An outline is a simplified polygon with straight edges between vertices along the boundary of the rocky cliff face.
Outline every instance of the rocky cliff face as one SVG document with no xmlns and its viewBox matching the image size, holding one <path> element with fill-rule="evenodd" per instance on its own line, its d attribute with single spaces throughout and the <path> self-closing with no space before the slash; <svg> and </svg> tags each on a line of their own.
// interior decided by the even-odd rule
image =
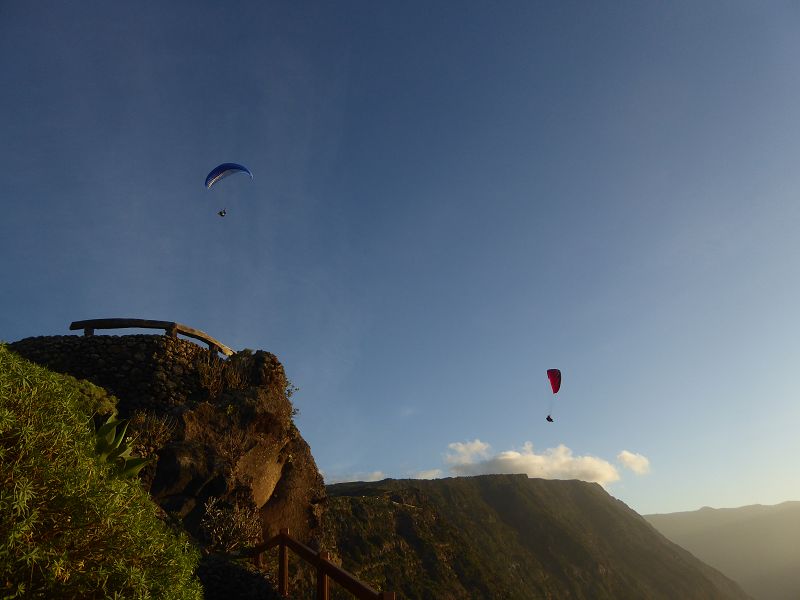
<svg viewBox="0 0 800 600">
<path fill-rule="evenodd" d="M 158 461 L 143 472 L 143 483 L 166 512 L 181 520 L 186 530 L 204 543 L 227 549 L 243 544 L 243 537 L 270 537 L 283 527 L 289 527 L 296 538 L 317 545 L 322 500 L 326 497 L 323 483 L 309 448 L 292 421 L 291 390 L 282 366 L 274 355 L 266 352 L 240 352 L 225 360 L 188 341 L 159 335 L 131 335 L 127 336 L 54 336 L 27 338 L 8 345 L 11 350 L 50 369 L 90 381 L 111 391 L 119 400 L 120 416 L 132 419 L 130 428 L 137 436 L 135 448 L 140 454 L 154 456 Z M 235 533 L 239 537 L 219 533 L 222 529 Z M 254 519 L 261 530 L 253 532 Z"/>
<path fill-rule="evenodd" d="M 530 479 L 524 475 L 488 475 L 436 480 L 388 480 L 372 483 L 350 483 L 328 486 L 329 504 L 325 515 L 323 547 L 336 553 L 344 568 L 382 590 L 395 590 L 408 599 L 590 599 L 748 599 L 739 586 L 662 536 L 639 515 L 609 495 L 600 485 L 576 481 Z"/>
</svg>

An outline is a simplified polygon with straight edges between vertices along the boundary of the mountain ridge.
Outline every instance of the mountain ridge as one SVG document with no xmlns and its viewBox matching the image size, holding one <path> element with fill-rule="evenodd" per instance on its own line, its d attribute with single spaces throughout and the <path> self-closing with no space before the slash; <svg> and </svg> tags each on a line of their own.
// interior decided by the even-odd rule
<svg viewBox="0 0 800 600">
<path fill-rule="evenodd" d="M 751 505 L 735 508 L 715 508 L 704 507 L 696 511 L 646 515 L 646 519 L 665 536 L 739 583 L 743 589 L 755 597 L 765 600 L 788 600 L 800 597 L 800 515 L 800 501 L 786 501 L 776 505 Z"/>
<path fill-rule="evenodd" d="M 738 585 L 666 538 L 624 503 L 608 494 L 599 484 L 577 481 L 532 479 L 522 474 L 447 478 L 435 480 L 392 480 L 342 483 L 326 486 L 328 504 L 323 521 L 323 546 L 334 551 L 344 568 L 381 589 L 396 590 L 408 598 L 455 598 L 496 599 L 563 598 L 586 599 L 621 598 L 750 598 Z"/>
</svg>

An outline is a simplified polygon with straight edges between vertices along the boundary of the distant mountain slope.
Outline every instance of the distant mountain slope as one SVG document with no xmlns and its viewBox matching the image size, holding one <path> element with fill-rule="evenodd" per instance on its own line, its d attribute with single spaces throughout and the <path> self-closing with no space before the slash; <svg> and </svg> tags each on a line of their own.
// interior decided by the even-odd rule
<svg viewBox="0 0 800 600">
<path fill-rule="evenodd" d="M 371 483 L 346 483 L 327 486 L 329 497 L 324 524 L 324 547 L 337 550 L 346 569 L 383 590 L 396 590 L 404 598 L 529 600 L 533 598 L 566 599 L 748 599 L 739 586 L 659 534 L 644 519 L 598 485 L 585 482 L 531 479 L 524 475 L 487 475 L 435 480 L 387 480 Z"/>
<path fill-rule="evenodd" d="M 794 501 L 772 506 L 755 505 L 738 508 L 714 509 L 705 507 L 697 511 L 650 515 L 644 517 L 665 536 L 691 552 L 701 560 L 718 569 L 739 583 L 744 590 L 759 600 L 797 600 L 800 596 L 800 502 Z"/>
</svg>

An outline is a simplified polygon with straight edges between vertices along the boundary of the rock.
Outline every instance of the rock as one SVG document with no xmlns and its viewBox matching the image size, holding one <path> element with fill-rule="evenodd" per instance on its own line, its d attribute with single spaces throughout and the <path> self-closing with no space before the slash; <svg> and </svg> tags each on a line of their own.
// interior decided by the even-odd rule
<svg viewBox="0 0 800 600">
<path fill-rule="evenodd" d="M 41 365 L 48 354 L 53 369 L 93 381 L 119 398 L 118 408 L 121 418 L 129 418 L 139 411 L 174 422 L 174 429 L 157 452 L 158 462 L 149 472 L 151 494 L 162 507 L 179 518 L 190 535 L 202 540 L 201 522 L 207 501 L 212 495 L 228 506 L 244 503 L 257 508 L 265 539 L 287 526 L 295 538 L 315 547 L 319 535 L 320 509 L 325 498 L 324 485 L 309 448 L 292 421 L 292 406 L 286 395 L 287 382 L 282 365 L 273 354 L 263 351 L 238 353 L 224 361 L 213 359 L 208 350 L 184 339 L 153 335 L 109 336 L 72 336 L 28 338 L 9 344 L 11 350 Z M 209 365 L 218 370 L 209 375 Z"/>
<path fill-rule="evenodd" d="M 253 566 L 227 559 L 218 555 L 209 555 L 202 558 L 197 570 L 197 575 L 204 587 L 204 600 L 282 600 L 271 581 Z"/>
</svg>

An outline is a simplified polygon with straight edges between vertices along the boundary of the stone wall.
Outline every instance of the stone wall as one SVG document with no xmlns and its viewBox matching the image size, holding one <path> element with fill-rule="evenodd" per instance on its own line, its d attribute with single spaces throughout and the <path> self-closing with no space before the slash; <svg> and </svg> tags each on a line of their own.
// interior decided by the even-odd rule
<svg viewBox="0 0 800 600">
<path fill-rule="evenodd" d="M 10 349 L 27 359 L 55 371 L 69 374 L 80 379 L 86 379 L 108 390 L 120 399 L 120 414 L 128 416 L 138 409 L 169 413 L 171 408 L 202 400 L 204 395 L 196 368 L 196 362 L 209 356 L 209 350 L 184 339 L 158 335 L 96 335 L 90 336 L 69 335 L 65 336 L 43 336 L 27 338 L 9 344 Z"/>
</svg>

